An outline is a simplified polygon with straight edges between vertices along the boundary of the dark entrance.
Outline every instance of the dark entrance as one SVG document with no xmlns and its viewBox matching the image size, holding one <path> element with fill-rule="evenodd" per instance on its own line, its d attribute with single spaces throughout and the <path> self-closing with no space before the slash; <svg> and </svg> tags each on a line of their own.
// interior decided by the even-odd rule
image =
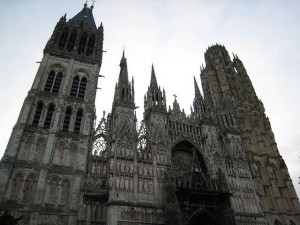
<svg viewBox="0 0 300 225">
<path fill-rule="evenodd" d="M 214 217 L 213 219 L 213 215 L 211 215 L 208 211 L 204 210 L 198 210 L 194 212 L 194 213 L 191 217 L 187 222 L 187 225 L 200 225 L 198 224 L 205 225 L 217 225 L 218 223 Z"/>
<path fill-rule="evenodd" d="M 172 151 L 172 162 L 169 173 L 168 194 L 167 219 L 167 224 L 190 225 L 231 225 L 235 224 L 229 201 L 230 195 L 228 191 L 223 173 L 219 171 L 215 178 L 210 177 L 205 161 L 200 151 L 188 141 L 182 141 L 175 146 Z"/>
</svg>

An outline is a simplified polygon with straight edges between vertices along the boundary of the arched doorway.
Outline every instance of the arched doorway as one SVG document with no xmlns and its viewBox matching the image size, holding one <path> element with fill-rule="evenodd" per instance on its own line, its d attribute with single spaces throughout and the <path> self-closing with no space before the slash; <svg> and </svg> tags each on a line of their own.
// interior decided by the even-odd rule
<svg viewBox="0 0 300 225">
<path fill-rule="evenodd" d="M 196 188 L 205 185 L 205 178 L 207 175 L 207 168 L 205 164 L 204 159 L 202 155 L 194 145 L 187 141 L 182 141 L 177 144 L 172 150 L 172 169 L 174 176 L 176 180 L 176 185 L 182 187 L 191 187 Z"/>
<path fill-rule="evenodd" d="M 194 144 L 186 140 L 177 143 L 172 149 L 171 166 L 169 176 L 171 177 L 169 187 L 171 187 L 168 193 L 168 206 L 170 209 L 167 213 L 168 217 L 167 224 L 196 225 L 200 224 L 203 225 L 230 225 L 235 224 L 233 216 L 230 210 L 230 203 L 229 201 L 230 195 L 226 188 L 222 188 L 226 183 L 222 172 L 219 172 L 215 178 L 211 177 L 208 171 L 208 167 L 205 163 L 204 157 Z"/>
</svg>

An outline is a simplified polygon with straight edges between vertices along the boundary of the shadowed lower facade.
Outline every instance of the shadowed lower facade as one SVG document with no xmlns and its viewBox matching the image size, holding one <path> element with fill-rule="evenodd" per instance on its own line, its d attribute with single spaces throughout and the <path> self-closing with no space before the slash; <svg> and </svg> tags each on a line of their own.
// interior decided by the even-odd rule
<svg viewBox="0 0 300 225">
<path fill-rule="evenodd" d="M 134 80 L 129 78 L 125 53 L 121 56 L 119 77 L 116 83 L 111 112 L 103 115 L 100 121 L 95 121 L 95 99 L 102 60 L 104 30 L 102 23 L 98 28 L 93 17 L 93 6 L 89 7 L 85 4 L 82 10 L 67 22 L 66 16 L 61 17 L 44 49 L 44 54 L 32 86 L 25 99 L 17 122 L 13 129 L 10 139 L 0 165 L 0 210 L 13 212 L 17 216 L 23 215 L 18 224 L 50 225 L 54 224 L 85 225 L 131 225 L 135 224 L 176 225 L 291 225 L 300 224 L 300 210 L 297 196 L 284 161 L 279 153 L 269 120 L 265 114 L 263 103 L 258 98 L 241 60 L 234 54 L 232 60 L 223 45 L 213 45 L 205 51 L 205 66 L 201 66 L 202 95 L 195 77 L 192 82 L 195 92 L 190 115 L 181 109 L 176 97 L 171 107 L 167 107 L 165 90 L 158 85 L 154 65 L 149 72 L 149 85 L 144 98 L 144 119 L 138 124 L 135 112 L 135 101 Z"/>
</svg>

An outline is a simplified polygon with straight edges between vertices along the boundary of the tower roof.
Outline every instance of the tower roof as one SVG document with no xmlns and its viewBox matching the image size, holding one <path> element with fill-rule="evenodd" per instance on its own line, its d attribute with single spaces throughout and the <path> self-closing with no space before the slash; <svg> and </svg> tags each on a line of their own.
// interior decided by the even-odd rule
<svg viewBox="0 0 300 225">
<path fill-rule="evenodd" d="M 92 11 L 93 7 L 93 6 L 89 8 L 85 2 L 83 9 L 71 19 L 70 18 L 69 22 L 77 26 L 81 26 L 93 28 L 97 29 L 95 22 Z"/>
</svg>

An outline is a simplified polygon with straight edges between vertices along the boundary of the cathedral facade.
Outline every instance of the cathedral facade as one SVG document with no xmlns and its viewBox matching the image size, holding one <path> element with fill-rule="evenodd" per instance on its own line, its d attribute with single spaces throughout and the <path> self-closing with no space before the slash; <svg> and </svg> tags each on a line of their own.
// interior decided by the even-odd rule
<svg viewBox="0 0 300 225">
<path fill-rule="evenodd" d="M 102 62 L 104 30 L 102 24 L 97 27 L 92 14 L 93 6 L 89 7 L 85 4 L 83 9 L 71 19 L 67 21 L 66 16 L 61 17 L 44 49 L 44 54 L 32 86 L 25 100 L 0 165 L 0 212 L 10 211 L 15 217 L 22 216 L 18 224 L 43 225 L 61 224 L 76 225 L 131 225 L 136 224 L 151 225 L 199 225 L 300 225 L 300 209 L 299 202 L 285 163 L 278 150 L 269 120 L 265 114 L 264 106 L 257 96 L 242 61 L 235 54 L 231 60 L 225 47 L 220 45 L 212 45 L 205 53 L 205 66 L 201 67 L 201 78 L 203 97 L 195 77 L 194 82 L 195 95 L 190 115 L 186 114 L 175 98 L 172 107 L 167 107 L 165 90 L 160 87 L 152 65 L 150 83 L 144 97 L 144 116 L 142 122 L 138 124 L 136 114 L 134 80 L 129 78 L 125 53 L 121 56 L 119 77 L 115 89 L 111 112 L 104 115 L 96 124 L 95 103 L 99 74 Z"/>
</svg>

